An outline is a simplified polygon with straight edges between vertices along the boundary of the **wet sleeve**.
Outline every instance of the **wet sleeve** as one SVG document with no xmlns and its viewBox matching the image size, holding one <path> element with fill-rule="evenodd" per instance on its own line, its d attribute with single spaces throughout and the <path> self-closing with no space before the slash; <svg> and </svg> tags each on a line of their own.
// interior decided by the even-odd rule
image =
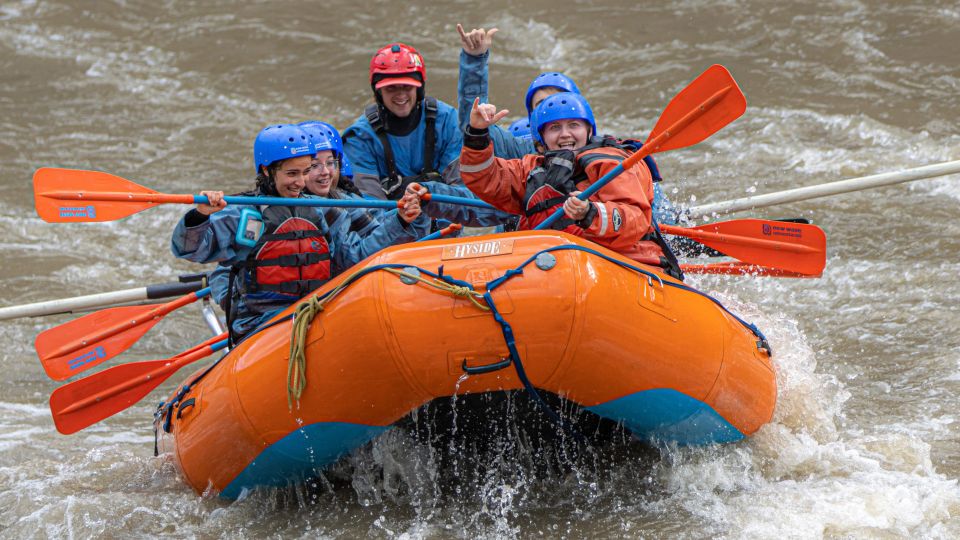
<svg viewBox="0 0 960 540">
<path fill-rule="evenodd" d="M 231 267 L 229 265 L 219 264 L 209 275 L 208 280 L 208 284 L 211 289 L 211 297 L 217 304 L 222 306 L 229 288 L 229 276 Z"/>
<path fill-rule="evenodd" d="M 470 55 L 461 49 L 459 65 L 458 96 L 458 125 L 460 130 L 464 129 L 469 121 L 470 114 L 474 100 L 479 97 L 482 104 L 488 101 L 488 65 L 489 51 L 479 56 Z"/>
<path fill-rule="evenodd" d="M 521 206 L 524 194 L 527 172 L 523 161 L 518 159 L 507 160 L 495 157 L 491 144 L 482 149 L 473 149 L 467 146 L 463 147 L 460 161 L 461 177 L 465 186 L 479 198 L 508 213 L 519 215 L 522 211 Z"/>
<path fill-rule="evenodd" d="M 515 217 L 511 214 L 497 209 L 475 207 L 443 202 L 429 201 L 423 205 L 424 212 L 432 218 L 449 220 L 454 223 L 472 227 L 490 227 L 512 222 Z M 473 192 L 463 186 L 448 185 L 440 182 L 426 182 L 421 184 L 434 194 L 461 197 L 479 200 Z"/>
<path fill-rule="evenodd" d="M 603 240 L 602 244 L 616 251 L 630 250 L 651 228 L 651 216 L 652 184 L 648 171 L 642 163 L 638 163 L 626 170 L 588 199 L 596 208 L 597 212 L 591 224 L 585 231 L 585 237 L 597 240 Z M 586 167 L 586 174 L 592 183 L 620 164 L 620 160 L 612 158 L 593 161 Z"/>
<path fill-rule="evenodd" d="M 221 262 L 235 262 L 239 257 L 234 241 L 239 221 L 239 215 L 240 209 L 236 206 L 226 206 L 228 207 L 209 216 L 205 219 L 196 217 L 199 213 L 192 209 L 177 225 L 172 236 L 171 249 L 175 256 L 198 263 Z M 187 223 L 197 223 L 197 219 L 203 219 L 198 224 L 189 227 Z"/>
<path fill-rule="evenodd" d="M 496 125 L 490 127 L 490 136 L 494 149 L 494 156 L 505 159 L 519 159 L 528 154 L 533 154 L 537 153 L 532 141 L 527 139 L 522 139 L 514 137 L 509 131 Z"/>
<path fill-rule="evenodd" d="M 460 157 L 460 150 L 463 144 L 463 139 L 462 132 L 456 123 L 455 115 L 452 107 L 446 106 L 447 113 L 438 118 L 437 127 L 437 136 L 436 159 L 438 160 L 436 170 L 442 171 Z"/>
<path fill-rule="evenodd" d="M 416 229 L 408 224 L 402 224 L 396 215 L 396 211 L 392 210 L 379 215 L 380 225 L 371 229 L 367 235 L 361 235 L 350 230 L 350 215 L 346 212 L 341 212 L 333 224 L 329 225 L 329 230 L 331 238 L 335 273 L 339 273 L 356 264 L 380 250 L 393 245 L 412 241 L 416 239 Z"/>
</svg>

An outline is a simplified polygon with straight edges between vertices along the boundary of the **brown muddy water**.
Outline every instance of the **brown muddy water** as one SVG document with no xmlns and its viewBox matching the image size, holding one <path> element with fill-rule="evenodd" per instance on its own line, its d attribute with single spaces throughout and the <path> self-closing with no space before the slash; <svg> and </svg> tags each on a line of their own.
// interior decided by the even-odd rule
<svg viewBox="0 0 960 540">
<path fill-rule="evenodd" d="M 459 39 L 454 25 L 499 27 L 491 59 L 491 102 L 518 112 L 529 80 L 543 70 L 562 70 L 576 79 L 596 110 L 601 132 L 645 135 L 673 95 L 713 62 L 727 65 L 749 99 L 743 118 L 699 145 L 659 156 L 667 193 L 678 203 L 695 204 L 960 159 L 960 5 L 948 1 L 900 2 L 855 1 L 776 3 L 753 0 L 648 2 L 330 2 L 0 2 L 0 307 L 158 283 L 200 268 L 171 256 L 168 237 L 183 208 L 161 207 L 112 224 L 44 224 L 33 211 L 31 177 L 36 167 L 51 166 L 103 170 L 171 194 L 215 187 L 234 192 L 250 184 L 251 142 L 266 123 L 321 119 L 346 128 L 370 98 L 365 69 L 376 47 L 396 39 L 417 45 L 427 60 L 430 94 L 455 104 Z M 828 232 L 828 266 L 821 280 L 691 276 L 689 280 L 765 331 L 775 351 L 781 397 L 773 421 L 748 441 L 706 449 L 635 450 L 601 465 L 543 472 L 510 455 L 451 491 L 439 488 L 432 451 L 397 430 L 355 453 L 312 490 L 255 491 L 236 503 L 195 494 L 178 477 L 170 456 L 153 457 L 152 409 L 179 377 L 126 412 L 70 437 L 55 432 L 46 403 L 53 388 L 32 351 L 34 335 L 69 316 L 0 322 L 0 537 L 428 537 L 451 538 L 550 537 L 954 538 L 960 536 L 960 395 L 960 177 L 954 176 L 759 210 L 739 217 L 808 217 Z M 171 314 L 124 356 L 125 360 L 165 358 L 207 337 L 195 309 Z"/>
</svg>

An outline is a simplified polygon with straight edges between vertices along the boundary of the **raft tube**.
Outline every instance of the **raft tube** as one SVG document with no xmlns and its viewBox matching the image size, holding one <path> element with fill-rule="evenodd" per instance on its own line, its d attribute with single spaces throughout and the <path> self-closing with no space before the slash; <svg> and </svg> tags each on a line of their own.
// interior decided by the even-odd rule
<svg viewBox="0 0 960 540">
<path fill-rule="evenodd" d="M 234 499 L 246 488 L 289 485 L 304 480 L 391 428 L 398 421 L 433 399 L 462 394 L 523 389 L 522 372 L 534 388 L 557 395 L 603 418 L 621 422 L 637 439 L 688 446 L 733 442 L 753 433 L 771 418 L 776 400 L 775 373 L 763 335 L 708 296 L 662 273 L 579 238 L 558 232 L 527 231 L 400 245 L 379 252 L 313 293 L 328 302 L 311 322 L 305 338 L 305 388 L 293 406 L 288 405 L 288 375 L 293 307 L 277 316 L 274 323 L 243 341 L 211 368 L 193 375 L 177 390 L 159 420 L 171 435 L 162 440 L 189 484 L 199 493 L 211 490 Z M 417 274 L 431 282 L 430 273 L 486 293 L 516 338 L 513 356 L 502 325 L 469 299 L 410 278 Z M 392 272 L 407 267 L 406 276 Z"/>
</svg>

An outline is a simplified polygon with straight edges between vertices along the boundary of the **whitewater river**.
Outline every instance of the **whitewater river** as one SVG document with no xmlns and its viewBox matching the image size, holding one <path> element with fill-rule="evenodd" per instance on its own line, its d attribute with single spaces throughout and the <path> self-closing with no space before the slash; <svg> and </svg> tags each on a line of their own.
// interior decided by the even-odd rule
<svg viewBox="0 0 960 540">
<path fill-rule="evenodd" d="M 266 123 L 322 119 L 345 128 L 370 99 L 366 67 L 375 48 L 396 39 L 417 45 L 428 63 L 428 93 L 455 104 L 459 39 L 454 25 L 499 27 L 491 60 L 491 101 L 518 114 L 528 81 L 543 70 L 562 70 L 577 80 L 597 114 L 600 131 L 622 135 L 647 133 L 671 97 L 711 63 L 727 65 L 748 98 L 746 115 L 699 146 L 659 155 L 665 190 L 678 203 L 695 204 L 960 159 L 960 8 L 955 1 L 896 2 L 852 1 L 778 3 L 755 0 L 650 2 L 405 2 L 332 0 L 305 8 L 305 2 L 0 2 L 0 307 L 163 282 L 200 267 L 172 258 L 168 236 L 184 207 L 167 206 L 105 224 L 46 224 L 33 211 L 31 177 L 38 166 L 103 170 L 171 194 L 218 188 L 235 192 L 251 185 L 251 141 Z M 234 503 L 196 494 L 181 481 L 169 456 L 153 457 L 152 410 L 187 370 L 126 412 L 69 437 L 55 432 L 46 401 L 56 384 L 46 377 L 33 351 L 34 335 L 71 317 L 24 319 L 0 323 L 0 537 L 423 537 L 446 538 L 563 537 L 960 538 L 960 175 L 753 211 L 737 217 L 808 217 L 828 232 L 828 267 L 820 280 L 690 276 L 688 282 L 712 293 L 767 334 L 774 350 L 780 393 L 773 421 L 748 440 L 718 448 L 654 450 L 626 443 L 611 455 L 558 470 L 532 463 L 521 451 L 503 452 L 493 467 L 464 472 L 454 484 L 436 465 L 435 452 L 399 430 L 360 450 L 309 489 L 257 491 Z M 168 316 L 120 361 L 166 358 L 207 337 L 196 310 L 186 309 Z"/>
</svg>

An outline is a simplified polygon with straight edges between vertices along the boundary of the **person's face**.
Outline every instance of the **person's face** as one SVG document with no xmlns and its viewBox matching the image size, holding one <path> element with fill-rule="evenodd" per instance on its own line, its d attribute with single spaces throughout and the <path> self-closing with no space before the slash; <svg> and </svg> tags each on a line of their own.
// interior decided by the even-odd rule
<svg viewBox="0 0 960 540">
<path fill-rule="evenodd" d="M 282 161 L 276 169 L 274 178 L 276 187 L 279 194 L 282 197 L 292 198 L 299 197 L 306 184 L 307 178 L 312 169 L 312 156 L 300 156 Z"/>
<path fill-rule="evenodd" d="M 547 123 L 543 128 L 541 132 L 541 137 L 548 150 L 568 149 L 573 150 L 585 146 L 587 142 L 590 132 L 589 124 L 583 120 L 579 119 L 564 119 Z"/>
<path fill-rule="evenodd" d="M 411 85 L 397 84 L 383 87 L 379 90 L 385 107 L 394 115 L 400 118 L 405 118 L 409 116 L 413 110 L 416 104 L 416 92 L 417 88 Z"/>
<path fill-rule="evenodd" d="M 332 188 L 336 187 L 339 177 L 339 164 L 332 151 L 324 151 L 318 152 L 312 163 L 312 168 L 308 176 L 306 186 L 309 191 L 316 195 L 324 197 L 328 196 Z"/>
<path fill-rule="evenodd" d="M 533 95 L 531 99 L 531 110 L 535 109 L 543 100 L 552 95 L 566 91 L 560 88 L 556 87 L 542 87 L 536 91 Z"/>
</svg>

